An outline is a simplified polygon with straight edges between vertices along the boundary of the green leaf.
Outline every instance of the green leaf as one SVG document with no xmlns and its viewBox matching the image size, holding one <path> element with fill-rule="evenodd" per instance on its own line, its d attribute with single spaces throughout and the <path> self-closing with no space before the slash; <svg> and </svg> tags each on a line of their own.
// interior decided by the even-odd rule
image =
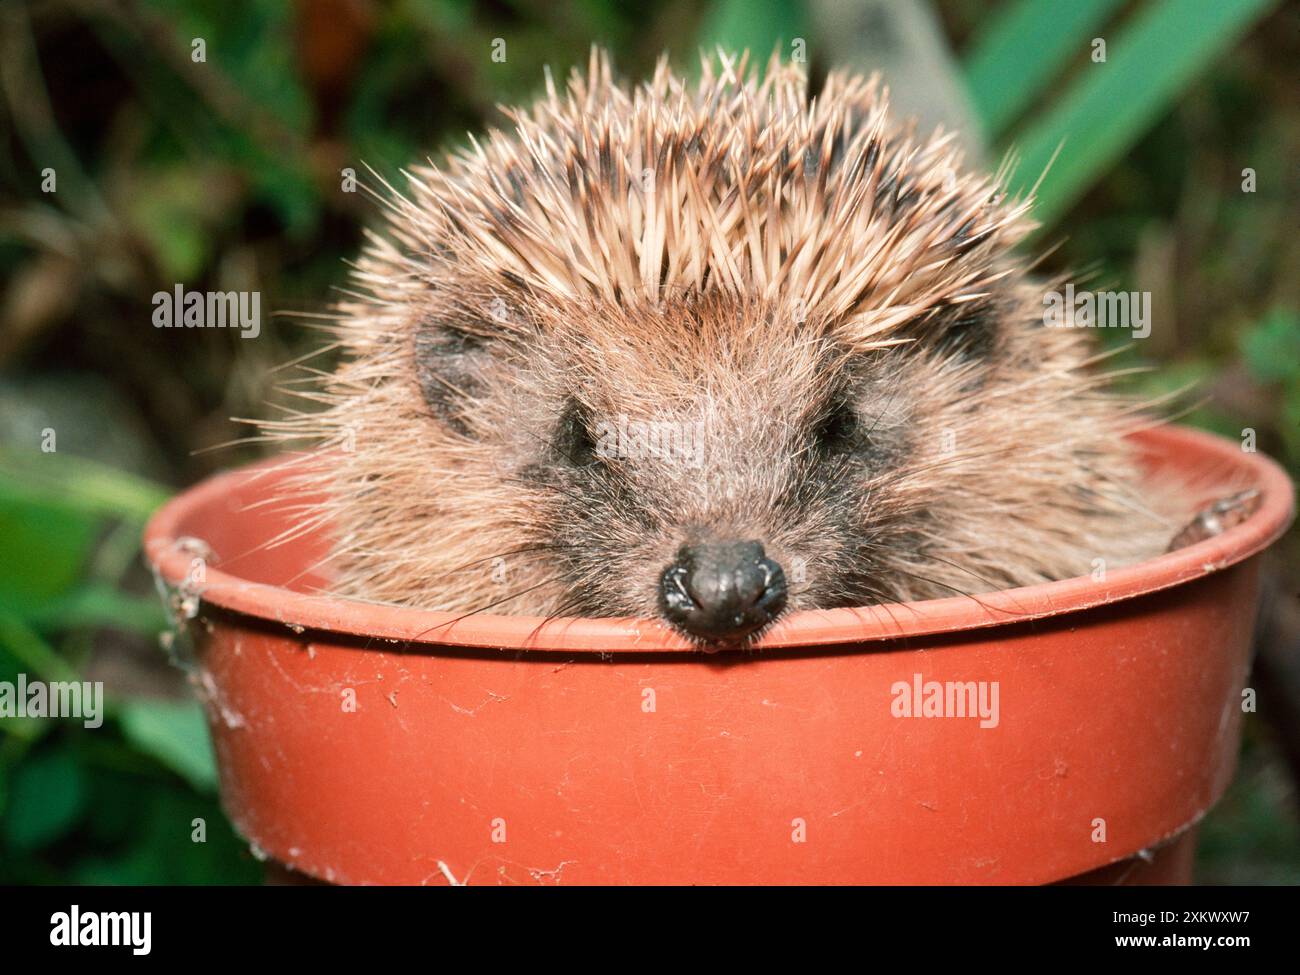
<svg viewBox="0 0 1300 975">
<path fill-rule="evenodd" d="M 44 630 L 86 627 L 106 627 L 153 636 L 167 629 L 168 623 L 161 601 L 154 595 L 140 597 L 128 595 L 101 584 L 89 584 L 50 602 L 29 616 L 30 623 Z"/>
<path fill-rule="evenodd" d="M 1300 383 L 1300 315 L 1294 309 L 1276 308 L 1260 322 L 1243 334 L 1241 344 L 1246 363 L 1252 375 L 1262 383 L 1287 382 Z"/>
<path fill-rule="evenodd" d="M 75 669 L 35 632 L 15 615 L 0 611 L 0 671 L 6 679 L 21 671 L 42 680 L 55 681 L 73 681 L 79 679 Z M 13 674 L 5 673 L 11 666 L 15 668 Z"/>
<path fill-rule="evenodd" d="M 107 819 L 103 831 L 111 842 L 97 842 L 89 855 L 81 857 L 69 869 L 64 881 L 94 885 L 256 883 L 262 880 L 263 868 L 229 826 L 214 797 L 182 792 L 180 788 L 158 783 L 141 788 L 137 783 L 101 777 L 97 785 L 94 824 L 98 828 L 101 818 Z M 196 842 L 196 819 L 204 823 L 204 842 Z M 114 807 L 105 817 L 98 811 L 104 806 Z"/>
<path fill-rule="evenodd" d="M 63 505 L 71 510 L 93 515 L 125 517 L 142 523 L 171 495 L 168 489 L 150 481 L 94 461 L 61 453 L 39 454 L 0 448 L 0 500 L 12 498 Z"/>
<path fill-rule="evenodd" d="M 1075 200 L 1142 136 L 1181 91 L 1201 71 L 1225 51 L 1277 0 L 1152 0 L 1109 46 L 1107 62 L 1091 64 L 1055 105 L 1016 138 L 1021 158 L 1008 184 L 1013 190 L 1026 191 L 1043 175 L 1033 215 L 1046 227 L 1061 217 Z"/>
<path fill-rule="evenodd" d="M 763 63 L 779 43 L 787 46 L 783 53 L 788 56 L 790 42 L 797 37 L 808 37 L 808 20 L 803 0 L 773 0 L 758 5 L 748 0 L 721 0 L 711 7 L 698 34 L 699 46 L 710 52 L 717 44 L 731 51 L 749 50 L 752 59 Z"/>
<path fill-rule="evenodd" d="M 81 817 L 85 807 L 87 792 L 83 769 L 67 750 L 39 753 L 20 763 L 13 772 L 4 819 L 4 834 L 7 845 L 14 851 L 27 852 L 45 847 L 67 834 Z"/>
<path fill-rule="evenodd" d="M 0 608 L 26 616 L 72 588 L 80 577 L 98 532 L 97 520 L 94 516 L 59 503 L 5 493 L 0 483 Z"/>
<path fill-rule="evenodd" d="M 73 601 L 64 609 L 89 615 L 110 609 L 105 598 L 75 597 L 97 538 L 110 518 L 122 518 L 138 527 L 167 497 L 167 492 L 159 486 L 92 461 L 65 455 L 0 450 L 0 608 L 28 620 L 41 616 L 47 624 L 63 598 Z M 134 630 L 145 620 L 135 605 L 117 621 Z M 127 605 L 120 603 L 112 608 L 125 610 Z"/>
<path fill-rule="evenodd" d="M 216 790 L 217 774 L 206 722 L 200 704 L 192 701 L 181 702 L 136 700 L 124 703 L 120 710 L 120 720 L 126 739 L 139 750 L 150 755 L 185 778 L 196 789 L 207 792 Z"/>
<path fill-rule="evenodd" d="M 1085 50 L 1096 32 L 1120 4 L 1121 0 L 1019 0 L 994 10 L 971 41 L 963 63 L 972 104 L 983 120 L 988 137 L 996 139 L 1017 116 L 1031 105 L 1074 54 Z"/>
</svg>

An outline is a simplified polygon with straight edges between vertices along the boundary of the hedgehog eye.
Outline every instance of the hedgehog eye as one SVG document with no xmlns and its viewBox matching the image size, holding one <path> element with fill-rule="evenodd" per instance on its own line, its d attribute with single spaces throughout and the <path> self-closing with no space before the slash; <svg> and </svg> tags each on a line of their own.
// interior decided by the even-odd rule
<svg viewBox="0 0 1300 975">
<path fill-rule="evenodd" d="M 850 404 L 838 398 L 832 402 L 819 418 L 814 429 L 814 438 L 818 448 L 828 453 L 844 453 L 852 451 L 856 447 L 859 434 L 858 418 Z"/>
<path fill-rule="evenodd" d="M 588 412 L 575 400 L 569 400 L 560 416 L 556 431 L 554 446 L 561 459 L 577 467 L 588 467 L 597 462 L 598 458 L 596 438 L 592 431 L 591 418 Z"/>
</svg>

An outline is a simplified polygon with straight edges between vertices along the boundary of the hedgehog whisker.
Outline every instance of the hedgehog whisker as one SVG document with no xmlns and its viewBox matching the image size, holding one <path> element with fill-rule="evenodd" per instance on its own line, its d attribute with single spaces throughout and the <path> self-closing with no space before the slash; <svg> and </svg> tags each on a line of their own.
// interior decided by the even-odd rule
<svg viewBox="0 0 1300 975">
<path fill-rule="evenodd" d="M 979 599 L 976 595 L 956 587 L 901 568 L 896 565 L 891 568 L 896 572 L 919 580 L 933 586 L 937 586 L 953 592 L 962 597 L 971 599 L 973 601 L 987 612 L 1001 612 L 1010 615 L 1016 615 L 1010 611 L 991 606 Z"/>
<path fill-rule="evenodd" d="M 916 610 L 905 602 L 894 597 L 874 586 L 865 586 L 862 591 L 874 601 L 863 606 L 853 606 L 848 608 L 855 610 L 874 607 L 878 607 L 886 613 L 894 624 L 895 628 L 902 632 L 903 628 L 894 614 L 891 605 L 907 609 L 917 616 Z"/>
<path fill-rule="evenodd" d="M 415 638 L 440 629 L 451 626 L 458 622 L 501 605 L 559 581 L 559 577 L 552 577 L 504 597 L 495 600 L 443 623 L 438 624 L 423 631 Z"/>
<path fill-rule="evenodd" d="M 566 618 L 581 604 L 582 595 L 574 595 L 561 600 L 534 630 L 529 635 L 529 640 L 536 638 L 546 626 L 555 621 Z"/>
<path fill-rule="evenodd" d="M 990 580 L 967 567 L 929 552 L 917 552 L 916 554 L 924 558 L 941 563 L 973 577 L 988 587 L 988 592 L 994 592 L 1004 589 L 1003 585 Z"/>
</svg>

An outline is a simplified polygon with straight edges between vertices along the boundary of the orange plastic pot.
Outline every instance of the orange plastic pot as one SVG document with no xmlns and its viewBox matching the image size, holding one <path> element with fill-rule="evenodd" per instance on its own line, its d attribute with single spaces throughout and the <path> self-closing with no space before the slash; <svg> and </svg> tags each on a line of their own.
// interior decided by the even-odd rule
<svg viewBox="0 0 1300 975">
<path fill-rule="evenodd" d="M 1190 828 L 1218 798 L 1233 774 L 1256 603 L 1259 554 L 1285 530 L 1293 514 L 1292 485 L 1274 462 L 1207 434 L 1167 427 L 1139 438 L 1151 465 L 1258 486 L 1263 504 L 1249 519 L 1221 535 L 1145 563 L 1106 574 L 980 596 L 792 615 L 751 652 L 702 655 L 652 621 L 467 617 L 312 596 L 325 543 L 317 536 L 265 548 L 289 521 L 267 503 L 283 471 L 267 464 L 217 477 L 177 497 L 156 515 L 147 529 L 147 553 L 183 610 L 182 655 L 208 708 L 226 810 L 243 836 L 279 861 L 316 878 L 345 883 L 1039 883 L 1066 879 L 1161 848 L 1167 852 L 1155 879 L 1187 880 Z M 936 683 L 947 717 L 924 715 Z M 959 697 L 985 716 L 957 717 Z M 921 716 L 902 716 L 905 699 Z"/>
</svg>

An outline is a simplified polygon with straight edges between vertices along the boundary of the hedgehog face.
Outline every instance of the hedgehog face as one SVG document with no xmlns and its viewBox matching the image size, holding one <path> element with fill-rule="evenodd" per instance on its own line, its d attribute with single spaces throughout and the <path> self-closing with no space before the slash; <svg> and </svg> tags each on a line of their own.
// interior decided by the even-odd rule
<svg viewBox="0 0 1300 975">
<path fill-rule="evenodd" d="M 584 317 L 594 309 L 570 309 L 536 326 L 525 352 L 502 348 L 492 389 L 458 407 L 492 456 L 516 458 L 515 482 L 532 520 L 518 530 L 546 552 L 559 607 L 567 614 L 658 617 L 707 646 L 750 641 L 788 609 L 860 604 L 898 595 L 874 570 L 873 549 L 890 545 L 898 531 L 889 522 L 891 479 L 911 453 L 912 414 L 920 369 L 941 370 L 954 351 L 936 347 L 931 354 L 859 354 L 841 345 L 820 324 L 792 320 L 782 307 L 752 307 L 743 302 L 698 298 L 678 305 L 634 312 L 606 309 L 598 339 Z M 481 388 L 482 376 L 454 383 L 461 388 Z"/>
<path fill-rule="evenodd" d="M 861 605 L 977 588 L 948 583 L 932 537 L 960 524 L 971 463 L 953 449 L 975 429 L 1006 440 L 1024 370 L 999 366 L 1046 351 L 1034 333 L 1013 323 L 1026 310 L 1009 291 L 935 312 L 911 327 L 896 329 L 896 345 L 865 349 L 843 341 L 836 323 L 791 312 L 801 303 L 694 294 L 651 307 L 538 301 L 523 292 L 466 280 L 419 306 L 413 352 L 426 432 L 439 458 L 457 457 L 455 477 L 438 481 L 426 503 L 438 521 L 473 524 L 502 540 L 501 555 L 521 563 L 504 598 L 533 600 L 550 615 L 656 617 L 708 648 L 750 643 L 789 610 Z M 995 476 L 1002 460 L 990 457 L 976 473 Z M 484 509 L 489 487 L 497 500 Z"/>
</svg>

